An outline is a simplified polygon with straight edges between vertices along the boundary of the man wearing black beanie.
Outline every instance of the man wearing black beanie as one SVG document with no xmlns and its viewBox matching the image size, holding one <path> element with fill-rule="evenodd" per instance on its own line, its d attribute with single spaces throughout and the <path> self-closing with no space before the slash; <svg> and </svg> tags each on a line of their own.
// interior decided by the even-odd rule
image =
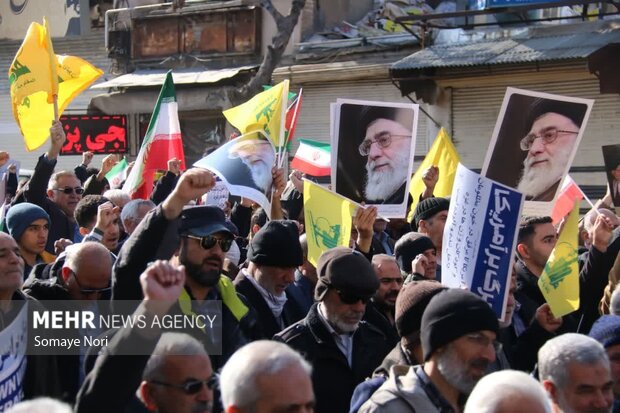
<svg viewBox="0 0 620 413">
<path fill-rule="evenodd" d="M 293 221 L 283 220 L 273 220 L 264 225 L 250 240 L 247 253 L 248 267 L 241 270 L 235 280 L 237 291 L 244 295 L 258 314 L 259 328 L 262 334 L 262 338 L 269 339 L 288 326 L 303 318 L 305 314 L 298 303 L 286 291 L 288 286 L 293 283 L 295 270 L 299 266 L 303 264 L 303 253 L 299 239 L 299 233 L 297 225 Z"/>
<path fill-rule="evenodd" d="M 388 381 L 360 408 L 359 413 L 382 412 L 436 412 L 456 412 L 461 411 L 467 396 L 480 378 L 486 374 L 487 368 L 495 359 L 499 346 L 496 340 L 499 325 L 494 313 L 486 302 L 467 290 L 450 289 L 434 295 L 423 313 L 420 331 L 424 362 L 423 366 L 413 366 L 406 369 L 396 366 L 391 369 Z"/>
<path fill-rule="evenodd" d="M 449 198 L 435 197 L 423 199 L 416 207 L 411 224 L 413 230 L 427 236 L 432 242 L 436 250 L 437 262 L 435 279 L 441 282 L 441 257 L 443 241 L 443 233 L 448 214 L 450 203 Z"/>
</svg>

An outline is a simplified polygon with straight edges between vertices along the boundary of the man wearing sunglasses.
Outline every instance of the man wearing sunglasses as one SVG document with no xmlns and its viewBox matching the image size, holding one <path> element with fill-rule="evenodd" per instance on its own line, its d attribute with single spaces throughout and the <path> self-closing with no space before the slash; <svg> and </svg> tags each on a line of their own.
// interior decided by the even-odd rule
<svg viewBox="0 0 620 413">
<path fill-rule="evenodd" d="M 401 204 L 404 200 L 405 194 L 405 187 L 410 163 L 413 116 L 412 112 L 405 109 L 369 106 L 364 108 L 361 116 L 362 130 L 364 134 L 358 148 L 359 154 L 367 158 L 366 165 L 367 178 L 364 194 L 367 202 L 372 203 Z"/>
<path fill-rule="evenodd" d="M 96 242 L 83 242 L 69 246 L 56 262 L 48 265 L 41 273 L 46 273 L 50 279 L 38 279 L 34 273 L 24 283 L 23 290 L 31 296 L 39 300 L 44 300 L 49 310 L 72 311 L 81 310 L 86 306 L 92 311 L 98 311 L 96 300 L 109 300 L 111 293 L 112 254 L 102 245 Z M 60 373 L 56 379 L 63 391 L 63 400 L 72 404 L 84 378 L 83 364 L 88 347 L 82 347 L 80 354 L 60 356 L 58 360 L 62 366 Z M 69 329 L 62 332 L 63 338 L 80 339 L 85 335 L 97 337 L 104 331 L 100 330 L 87 330 Z"/>
<path fill-rule="evenodd" d="M 84 192 L 81 182 L 73 172 L 67 171 L 54 172 L 54 168 L 57 162 L 57 158 L 65 139 L 65 134 L 60 122 L 54 121 L 50 130 L 50 148 L 46 153 L 40 156 L 31 179 L 26 186 L 22 196 L 18 196 L 14 203 L 29 202 L 40 206 L 48 213 L 51 222 L 45 250 L 54 255 L 54 243 L 61 238 L 68 239 L 78 243 L 81 239 L 74 217 L 74 211 Z"/>
<path fill-rule="evenodd" d="M 549 201 L 553 199 L 568 164 L 572 160 L 570 156 L 574 149 L 586 109 L 585 105 L 568 102 L 562 102 L 545 99 L 538 99 L 530 106 L 530 113 L 526 122 L 526 131 L 520 142 L 520 149 L 528 154 L 523 163 L 523 171 L 516 189 L 526 194 L 526 199 L 536 201 Z"/>
<path fill-rule="evenodd" d="M 235 281 L 236 289 L 246 297 L 252 306 L 257 312 L 262 338 L 269 339 L 282 330 L 305 316 L 300 305 L 287 291 L 288 286 L 294 282 L 295 269 L 303 263 L 303 253 L 299 239 L 298 227 L 291 221 L 276 221 L 268 221 L 251 239 L 248 247 L 247 258 L 249 262 L 247 269 L 242 269 Z"/>
<path fill-rule="evenodd" d="M 202 206 L 184 207 L 191 201 L 199 198 L 215 186 L 215 177 L 211 172 L 200 168 L 192 168 L 181 175 L 174 189 L 163 202 L 145 216 L 141 223 L 123 245 L 114 268 L 113 300 L 134 300 L 143 298 L 138 277 L 150 261 L 158 259 L 170 259 L 177 264 L 184 264 L 187 275 L 184 289 L 179 300 L 179 310 L 186 314 L 204 315 L 216 302 L 221 302 L 221 314 L 214 322 L 213 333 L 199 329 L 185 330 L 199 339 L 209 352 L 214 368 L 220 368 L 228 357 L 252 338 L 257 337 L 255 314 L 237 293 L 232 281 L 222 274 L 225 255 L 234 241 L 222 210 L 214 206 Z"/>
<path fill-rule="evenodd" d="M 391 349 L 385 336 L 379 329 L 362 320 L 367 304 L 378 289 L 379 282 L 369 261 L 360 252 L 344 247 L 337 247 L 322 254 L 317 264 L 318 281 L 315 291 L 315 299 L 320 302 L 313 305 L 305 319 L 301 320 L 275 336 L 275 340 L 284 342 L 303 354 L 313 367 L 313 383 L 317 401 L 316 412 L 345 412 L 349 410 L 350 401 L 355 387 L 371 374 Z"/>
<path fill-rule="evenodd" d="M 80 390 L 75 407 L 76 413 L 142 411 L 147 410 L 162 413 L 211 413 L 214 398 L 213 391 L 217 382 L 209 357 L 201 343 L 191 336 L 181 333 L 165 332 L 153 325 L 153 320 L 165 316 L 175 305 L 184 288 L 186 276 L 183 266 L 176 266 L 167 261 L 158 260 L 153 263 L 139 276 L 144 299 L 133 315 L 144 318 L 147 328 L 129 327 L 122 328 L 114 335 L 106 349 L 102 351 Z"/>
</svg>

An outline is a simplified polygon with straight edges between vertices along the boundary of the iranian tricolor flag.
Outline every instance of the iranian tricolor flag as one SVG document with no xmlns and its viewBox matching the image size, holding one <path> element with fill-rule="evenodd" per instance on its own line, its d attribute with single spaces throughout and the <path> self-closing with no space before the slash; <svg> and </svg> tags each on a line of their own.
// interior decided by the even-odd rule
<svg viewBox="0 0 620 413">
<path fill-rule="evenodd" d="M 121 183 L 125 180 L 125 172 L 128 166 L 127 160 L 123 158 L 123 159 L 114 166 L 105 176 L 109 183 L 111 189 L 115 189 L 119 188 Z"/>
<path fill-rule="evenodd" d="M 175 90 L 171 72 L 169 70 L 161 90 L 134 166 L 129 175 L 122 190 L 130 195 L 132 199 L 147 199 L 151 194 L 153 187 L 153 175 L 158 170 L 166 170 L 168 159 L 175 158 L 181 160 L 181 170 L 185 170 L 185 160 L 178 116 L 178 106 L 176 101 Z"/>
<path fill-rule="evenodd" d="M 554 225 L 558 224 L 559 222 L 571 212 L 574 207 L 576 201 L 584 199 L 583 193 L 579 187 L 568 174 L 564 179 L 558 196 L 554 205 L 551 216 Z"/>
<path fill-rule="evenodd" d="M 291 164 L 291 168 L 294 169 L 299 170 L 309 175 L 316 176 L 329 176 L 331 171 L 331 153 L 329 144 L 303 139 L 299 139 L 299 146 L 297 151 Z"/>
</svg>

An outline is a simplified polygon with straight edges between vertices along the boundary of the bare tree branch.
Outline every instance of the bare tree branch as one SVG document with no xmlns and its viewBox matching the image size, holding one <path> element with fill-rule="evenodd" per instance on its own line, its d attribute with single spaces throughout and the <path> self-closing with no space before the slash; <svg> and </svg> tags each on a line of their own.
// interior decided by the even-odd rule
<svg viewBox="0 0 620 413">
<path fill-rule="evenodd" d="M 261 0 L 261 7 L 267 11 L 274 19 L 278 27 L 282 19 L 284 19 L 284 16 L 277 10 L 273 4 L 272 0 Z"/>
<path fill-rule="evenodd" d="M 285 17 L 276 10 L 271 0 L 261 0 L 261 6 L 272 15 L 276 23 L 277 31 L 276 35 L 272 39 L 272 44 L 268 46 L 267 51 L 256 74 L 249 82 L 241 88 L 229 94 L 230 101 L 234 105 L 242 102 L 262 90 L 262 85 L 270 83 L 273 72 L 280 62 L 293 31 L 298 22 L 301 12 L 305 6 L 306 0 L 293 0 L 289 14 Z"/>
</svg>

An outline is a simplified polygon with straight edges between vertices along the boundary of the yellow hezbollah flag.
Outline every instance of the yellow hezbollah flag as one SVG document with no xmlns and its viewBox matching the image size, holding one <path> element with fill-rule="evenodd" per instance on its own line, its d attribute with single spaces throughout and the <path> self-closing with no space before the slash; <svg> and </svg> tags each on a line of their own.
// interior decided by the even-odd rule
<svg viewBox="0 0 620 413">
<path fill-rule="evenodd" d="M 283 146 L 284 142 L 284 130 L 285 114 L 287 107 L 289 84 L 288 79 L 269 89 L 258 94 L 248 101 L 240 105 L 224 111 L 223 113 L 227 120 L 243 134 L 257 130 L 263 130 L 271 140 L 276 148 Z"/>
<path fill-rule="evenodd" d="M 29 28 L 25 39 L 17 53 L 9 70 L 9 80 L 13 114 L 23 135 L 27 150 L 32 151 L 38 148 L 47 140 L 52 122 L 54 118 L 53 95 L 57 95 L 58 109 L 59 116 L 75 97 L 94 82 L 103 72 L 82 59 L 72 56 L 58 56 L 54 54 L 46 21 L 44 26 L 37 23 L 32 23 Z"/>
<path fill-rule="evenodd" d="M 437 166 L 439 169 L 439 179 L 434 190 L 434 195 L 438 197 L 444 197 L 451 194 L 457 168 L 460 158 L 449 136 L 443 126 L 438 133 L 434 142 L 422 163 L 420 165 L 410 181 L 409 191 L 413 199 L 408 220 L 411 221 L 416 206 L 420 196 L 425 191 L 425 186 L 422 177 L 425 170 L 431 166 Z"/>
<path fill-rule="evenodd" d="M 349 246 L 352 223 L 352 215 L 357 206 L 348 200 L 310 181 L 304 180 L 304 200 L 305 222 L 308 250 L 308 261 L 316 266 L 320 255 L 327 250 L 339 246 Z"/>
<path fill-rule="evenodd" d="M 538 285 L 550 307 L 554 317 L 561 317 L 578 309 L 580 305 L 579 292 L 578 241 L 578 223 L 579 215 L 577 202 L 569 216 L 565 225 L 538 281 Z"/>
</svg>

